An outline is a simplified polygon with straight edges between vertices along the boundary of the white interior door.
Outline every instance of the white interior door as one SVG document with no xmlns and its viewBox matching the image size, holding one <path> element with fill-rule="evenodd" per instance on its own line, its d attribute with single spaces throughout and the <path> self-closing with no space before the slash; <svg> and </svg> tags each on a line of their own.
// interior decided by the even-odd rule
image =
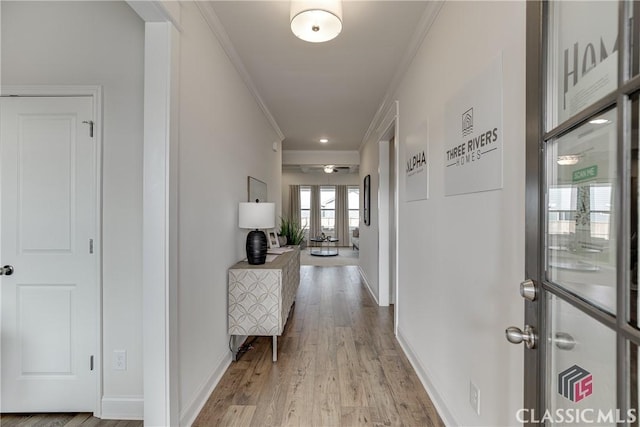
<svg viewBox="0 0 640 427">
<path fill-rule="evenodd" d="M 97 375 L 93 359 L 97 352 L 97 262 L 93 247 L 96 243 L 96 143 L 89 125 L 94 115 L 91 97 L 38 98 L 34 97 L 0 97 L 0 176 L 1 182 L 0 263 L 14 266 L 13 275 L 0 277 L 1 315 L 1 382 L 0 411 L 5 412 L 93 412 L 95 408 Z"/>
</svg>

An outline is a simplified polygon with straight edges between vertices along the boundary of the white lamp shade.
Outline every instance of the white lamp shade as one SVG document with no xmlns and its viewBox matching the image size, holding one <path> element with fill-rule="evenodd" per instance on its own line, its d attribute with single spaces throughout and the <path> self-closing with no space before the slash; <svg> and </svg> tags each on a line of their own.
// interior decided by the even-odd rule
<svg viewBox="0 0 640 427">
<path fill-rule="evenodd" d="M 342 31 L 342 5 L 341 0 L 292 0 L 290 10 L 291 30 L 297 37 L 305 41 L 317 43 L 329 41 L 337 36 Z"/>
<path fill-rule="evenodd" d="M 267 229 L 275 227 L 275 203 L 267 203 L 243 202 L 239 204 L 239 227 L 249 229 Z"/>
</svg>

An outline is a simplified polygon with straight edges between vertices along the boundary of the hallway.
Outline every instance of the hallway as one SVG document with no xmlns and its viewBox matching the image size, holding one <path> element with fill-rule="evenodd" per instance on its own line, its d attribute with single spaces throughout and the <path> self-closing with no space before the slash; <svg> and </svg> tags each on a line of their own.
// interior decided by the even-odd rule
<svg viewBox="0 0 640 427">
<path fill-rule="evenodd" d="M 254 349 L 243 355 L 241 359 L 230 366 L 195 421 L 194 426 L 278 426 L 282 425 L 315 426 L 401 425 L 420 426 L 439 426 L 443 424 L 393 334 L 393 308 L 378 307 L 361 281 L 357 266 L 325 267 L 302 266 L 300 286 L 295 304 L 282 337 L 278 339 L 278 363 L 271 362 L 271 337 L 259 337 L 253 344 Z"/>
</svg>

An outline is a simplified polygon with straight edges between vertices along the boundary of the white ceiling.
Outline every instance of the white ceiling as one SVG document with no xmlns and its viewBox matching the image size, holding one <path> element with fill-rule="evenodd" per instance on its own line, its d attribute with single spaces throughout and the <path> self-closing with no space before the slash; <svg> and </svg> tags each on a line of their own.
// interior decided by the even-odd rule
<svg viewBox="0 0 640 427">
<path fill-rule="evenodd" d="M 408 63 L 417 44 L 414 40 L 424 33 L 429 1 L 343 1 L 343 32 L 335 39 L 325 43 L 314 44 L 297 39 L 291 32 L 289 24 L 289 1 L 211 1 L 206 3 L 213 11 L 219 22 L 214 22 L 214 26 L 222 26 L 223 30 L 217 29 L 225 48 L 274 121 L 284 135 L 283 150 L 357 150 L 393 82 L 397 70 Z M 327 144 L 318 143 L 323 136 L 331 141 Z"/>
</svg>

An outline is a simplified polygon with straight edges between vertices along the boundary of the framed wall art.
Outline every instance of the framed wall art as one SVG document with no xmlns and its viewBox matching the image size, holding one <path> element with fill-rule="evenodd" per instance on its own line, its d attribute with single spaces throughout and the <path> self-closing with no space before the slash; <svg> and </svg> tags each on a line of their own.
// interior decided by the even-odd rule
<svg viewBox="0 0 640 427">
<path fill-rule="evenodd" d="M 370 207 L 371 203 L 370 196 L 370 182 L 371 178 L 370 175 L 366 175 L 364 179 L 363 198 L 363 220 L 365 225 L 370 226 Z"/>
<path fill-rule="evenodd" d="M 267 184 L 253 177 L 248 176 L 248 202 L 267 202 Z"/>
</svg>

